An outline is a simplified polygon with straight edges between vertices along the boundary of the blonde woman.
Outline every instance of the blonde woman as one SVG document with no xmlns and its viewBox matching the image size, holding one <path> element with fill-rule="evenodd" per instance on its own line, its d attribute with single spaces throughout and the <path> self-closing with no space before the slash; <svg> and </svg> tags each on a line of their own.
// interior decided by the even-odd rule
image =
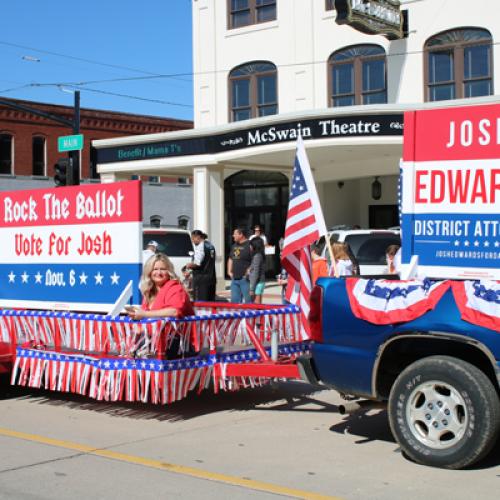
<svg viewBox="0 0 500 500">
<path fill-rule="evenodd" d="M 151 318 L 168 316 L 181 317 L 194 315 L 193 306 L 185 289 L 175 274 L 173 265 L 167 256 L 162 253 L 157 253 L 148 259 L 144 265 L 143 272 L 141 279 L 140 288 L 143 295 L 143 300 L 141 308 L 131 307 L 127 308 L 128 315 L 133 319 Z"/>
<path fill-rule="evenodd" d="M 333 256 L 335 260 L 335 266 L 330 266 L 330 276 L 340 277 L 343 276 L 350 276 L 355 274 L 359 274 L 358 266 L 353 255 L 349 247 L 346 243 L 334 242 L 331 244 Z"/>
</svg>

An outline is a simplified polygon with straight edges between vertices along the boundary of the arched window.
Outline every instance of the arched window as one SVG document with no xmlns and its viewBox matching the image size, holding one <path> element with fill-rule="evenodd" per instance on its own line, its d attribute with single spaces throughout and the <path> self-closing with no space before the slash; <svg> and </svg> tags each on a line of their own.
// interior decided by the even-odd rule
<svg viewBox="0 0 500 500">
<path fill-rule="evenodd" d="M 46 144 L 45 138 L 40 136 L 34 136 L 32 140 L 32 175 L 38 176 L 42 176 L 46 175 L 45 167 L 46 165 L 45 144 Z"/>
<path fill-rule="evenodd" d="M 384 50 L 381 46 L 365 44 L 348 47 L 332 54 L 328 60 L 329 72 L 329 105 L 334 107 L 366 104 L 387 103 L 386 66 L 386 55 Z"/>
<path fill-rule="evenodd" d="M 5 133 L 0 133 L 0 174 L 12 174 L 13 158 L 13 139 L 12 135 Z"/>
<path fill-rule="evenodd" d="M 277 92 L 277 73 L 276 66 L 271 63 L 263 61 L 257 61 L 237 67 L 229 73 L 230 115 L 229 120 L 234 122 L 251 118 L 276 114 L 278 113 Z"/>
<path fill-rule="evenodd" d="M 427 40 L 425 44 L 424 72 L 425 84 L 425 101 L 435 101 L 491 95 L 493 91 L 492 70 L 492 36 L 487 30 L 475 28 L 465 28 L 447 31 L 439 34 Z"/>
</svg>

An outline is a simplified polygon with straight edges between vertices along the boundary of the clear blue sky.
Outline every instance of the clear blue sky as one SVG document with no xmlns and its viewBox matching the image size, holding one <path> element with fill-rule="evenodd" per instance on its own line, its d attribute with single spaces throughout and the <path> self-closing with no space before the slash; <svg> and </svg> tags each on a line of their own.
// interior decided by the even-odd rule
<svg viewBox="0 0 500 500">
<path fill-rule="evenodd" d="M 81 91 L 81 107 L 134 113 L 191 120 L 193 116 L 192 97 L 192 45 L 191 0 L 71 0 L 11 0 L 2 4 L 2 27 L 0 31 L 0 96 L 56 104 L 73 105 L 73 96 L 54 85 L 40 86 L 31 84 L 65 84 L 65 90 L 77 88 Z M 158 75 L 176 75 L 171 77 L 150 78 Z M 111 94 L 121 94 L 130 97 L 121 97 Z"/>
</svg>

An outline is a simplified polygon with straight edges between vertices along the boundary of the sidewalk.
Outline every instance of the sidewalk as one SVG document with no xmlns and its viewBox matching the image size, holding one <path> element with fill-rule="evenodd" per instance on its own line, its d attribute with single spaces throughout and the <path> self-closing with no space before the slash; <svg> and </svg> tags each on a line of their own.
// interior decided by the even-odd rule
<svg viewBox="0 0 500 500">
<path fill-rule="evenodd" d="M 263 296 L 263 303 L 268 304 L 282 304 L 281 295 L 281 286 L 277 284 L 276 279 L 271 281 L 266 281 L 265 289 Z M 230 300 L 230 280 L 225 280 L 225 290 L 217 292 L 217 296 Z"/>
</svg>

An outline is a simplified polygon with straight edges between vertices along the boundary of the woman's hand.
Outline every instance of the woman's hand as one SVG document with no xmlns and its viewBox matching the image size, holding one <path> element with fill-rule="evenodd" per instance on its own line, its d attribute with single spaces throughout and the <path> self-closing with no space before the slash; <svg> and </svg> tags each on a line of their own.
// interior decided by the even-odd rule
<svg viewBox="0 0 500 500">
<path fill-rule="evenodd" d="M 128 315 L 131 319 L 138 320 L 143 319 L 145 316 L 146 318 L 145 311 L 139 308 L 133 307 L 128 307 L 127 310 Z"/>
</svg>

